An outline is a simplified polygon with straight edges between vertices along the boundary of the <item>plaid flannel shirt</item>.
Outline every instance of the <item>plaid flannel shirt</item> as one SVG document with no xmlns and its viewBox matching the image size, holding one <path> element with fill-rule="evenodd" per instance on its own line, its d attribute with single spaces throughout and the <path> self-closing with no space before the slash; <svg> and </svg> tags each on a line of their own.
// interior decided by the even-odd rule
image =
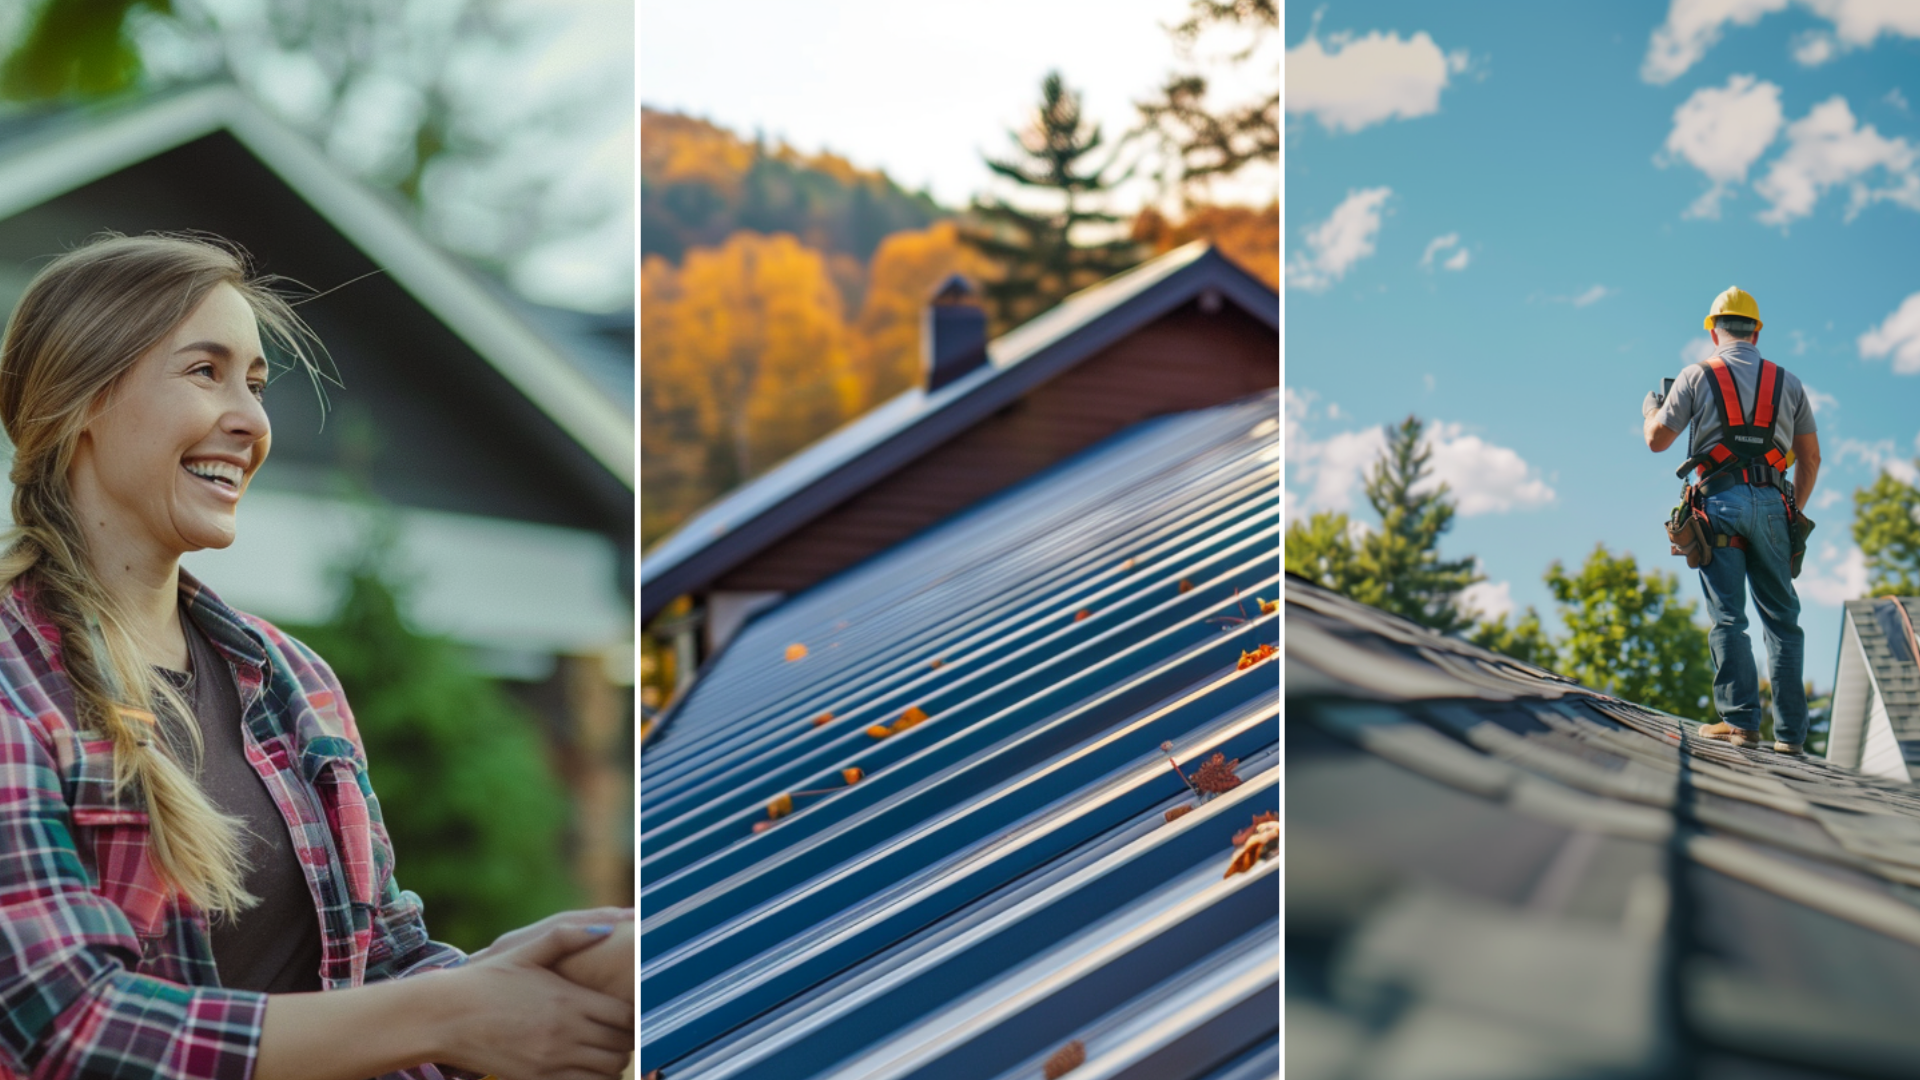
<svg viewBox="0 0 1920 1080">
<path fill-rule="evenodd" d="M 34 606 L 30 587 L 18 585 L 0 600 L 0 1079 L 162 1078 L 248 1080 L 254 1069 L 267 995 L 219 986 L 205 913 L 162 888 L 149 859 L 147 814 L 137 786 L 113 798 L 111 746 L 101 732 L 75 730 L 71 687 L 60 662 L 57 630 Z M 419 896 L 394 883 L 392 849 L 367 774 L 363 745 L 334 673 L 314 652 L 264 621 L 235 612 L 182 570 L 181 594 L 189 615 L 233 668 L 242 702 L 245 753 L 283 815 L 313 895 L 323 941 L 322 985 L 329 990 L 455 966 L 467 959 L 459 949 L 427 939 Z M 418 1080 L 479 1075 L 425 1064 L 393 1075 Z"/>
</svg>

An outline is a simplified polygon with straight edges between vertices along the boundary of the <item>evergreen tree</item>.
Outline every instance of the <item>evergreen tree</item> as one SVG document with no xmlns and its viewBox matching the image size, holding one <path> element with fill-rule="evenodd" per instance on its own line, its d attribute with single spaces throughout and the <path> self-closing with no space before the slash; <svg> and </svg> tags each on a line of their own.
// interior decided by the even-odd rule
<svg viewBox="0 0 1920 1080">
<path fill-rule="evenodd" d="M 1126 236 L 1083 243 L 1087 231 L 1114 227 L 1122 218 L 1096 208 L 1102 197 L 1127 176 L 1115 175 L 1116 155 L 1110 154 L 1096 168 L 1093 155 L 1105 144 L 1099 127 L 1082 117 L 1078 95 L 1067 89 L 1057 70 L 1044 77 L 1040 107 L 1028 129 L 1010 134 L 1021 155 L 1009 160 L 986 159 L 987 166 L 997 175 L 1054 205 L 1052 209 L 1028 210 L 1002 199 L 977 199 L 972 208 L 974 223 L 964 235 L 969 244 L 1003 269 L 999 279 L 985 283 L 984 294 L 997 333 L 1016 326 L 1049 309 L 1070 294 L 1136 265 L 1140 258 L 1140 246 Z"/>
<path fill-rule="evenodd" d="M 1170 74 L 1152 99 L 1137 103 L 1145 130 L 1158 136 L 1183 186 L 1217 176 L 1228 176 L 1255 162 L 1277 163 L 1280 150 L 1280 103 L 1278 70 L 1273 71 L 1272 91 L 1230 104 L 1209 98 L 1209 77 L 1194 69 Z M 1229 59 L 1244 64 L 1278 31 L 1279 15 L 1276 0 L 1190 0 L 1188 19 L 1169 29 L 1184 58 L 1188 58 L 1195 40 L 1210 27 L 1237 28 L 1246 40 L 1245 48 Z"/>
<path fill-rule="evenodd" d="M 1493 620 L 1480 622 L 1466 635 L 1474 644 L 1541 668 L 1552 670 L 1558 665 L 1558 651 L 1550 635 L 1545 631 L 1537 613 L 1531 606 L 1510 624 L 1505 614 Z"/>
<path fill-rule="evenodd" d="M 1852 533 L 1864 556 L 1870 574 L 1869 593 L 1876 595 L 1920 596 L 1920 515 L 1920 489 L 1883 471 L 1870 487 L 1857 489 L 1854 494 L 1855 514 Z"/>
<path fill-rule="evenodd" d="M 1296 521 L 1286 530 L 1286 568 L 1365 603 L 1445 633 L 1455 633 L 1473 626 L 1473 616 L 1459 605 L 1460 592 L 1482 578 L 1474 572 L 1474 559 L 1443 560 L 1438 553 L 1439 538 L 1450 526 L 1455 509 L 1446 484 L 1429 484 L 1431 448 L 1421 445 L 1423 425 L 1413 415 L 1388 434 L 1388 444 L 1370 472 L 1365 485 L 1366 498 L 1381 520 L 1380 527 L 1355 538 L 1345 514 L 1317 514 L 1304 525 Z"/>
<path fill-rule="evenodd" d="M 395 877 L 401 887 L 421 894 L 430 935 L 469 951 L 486 946 L 500 934 L 580 903 L 562 852 L 571 809 L 551 766 L 536 720 L 492 682 L 471 669 L 456 644 L 413 632 L 403 619 L 404 596 L 386 567 L 390 536 L 372 542 L 345 574 L 341 607 L 326 625 L 285 628 L 319 654 L 337 674 L 366 747 L 370 775 L 395 852 Z"/>
</svg>

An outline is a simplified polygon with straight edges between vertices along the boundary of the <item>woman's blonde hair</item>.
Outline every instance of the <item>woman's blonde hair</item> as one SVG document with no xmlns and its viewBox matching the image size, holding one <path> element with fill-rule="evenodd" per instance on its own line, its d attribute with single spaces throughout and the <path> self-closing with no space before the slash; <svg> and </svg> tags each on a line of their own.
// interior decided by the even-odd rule
<svg viewBox="0 0 1920 1080">
<path fill-rule="evenodd" d="M 173 234 L 130 236 L 106 233 L 50 262 L 31 282 L 9 321 L 0 350 L 0 420 L 14 448 L 11 470 L 13 531 L 0 561 L 0 590 L 23 578 L 32 586 L 37 605 L 59 630 L 62 663 L 73 687 L 76 727 L 103 732 L 113 743 L 115 795 L 136 783 L 144 793 L 150 824 L 150 850 L 160 876 L 198 908 L 231 915 L 257 902 L 245 889 L 241 822 L 214 807 L 185 768 L 170 755 L 158 725 L 179 725 L 200 755 L 200 732 L 179 690 L 139 656 L 122 609 L 94 572 L 73 505 L 67 474 L 92 407 L 109 393 L 142 355 L 166 338 L 218 285 L 230 285 L 250 303 L 264 340 L 311 373 L 317 370 L 307 346 L 316 340 L 285 298 L 271 290 L 275 279 L 254 276 L 245 252 L 216 238 Z"/>
</svg>

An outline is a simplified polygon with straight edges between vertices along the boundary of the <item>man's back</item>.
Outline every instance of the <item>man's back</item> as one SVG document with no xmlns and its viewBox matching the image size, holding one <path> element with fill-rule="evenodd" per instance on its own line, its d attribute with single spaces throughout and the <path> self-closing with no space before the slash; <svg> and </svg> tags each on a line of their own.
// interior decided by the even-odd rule
<svg viewBox="0 0 1920 1080">
<path fill-rule="evenodd" d="M 1709 380 L 1713 378 L 1705 364 L 1694 364 L 1684 368 L 1660 410 L 1653 415 L 1662 426 L 1676 432 L 1692 427 L 1688 447 L 1690 457 L 1719 442 L 1725 426 Z M 1816 433 L 1812 404 L 1800 379 L 1784 368 L 1779 368 L 1782 385 L 1774 432 L 1775 443 L 1783 453 L 1793 449 L 1796 436 Z M 1751 418 L 1757 396 L 1762 357 L 1754 343 L 1733 338 L 1718 348 L 1716 355 L 1724 361 L 1733 378 L 1740 401 L 1741 416 Z"/>
</svg>

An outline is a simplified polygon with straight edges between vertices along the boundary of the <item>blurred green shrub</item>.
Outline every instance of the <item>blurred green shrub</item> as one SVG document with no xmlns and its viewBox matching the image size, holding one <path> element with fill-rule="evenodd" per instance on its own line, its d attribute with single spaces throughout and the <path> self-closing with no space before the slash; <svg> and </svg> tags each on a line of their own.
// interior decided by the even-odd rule
<svg viewBox="0 0 1920 1080">
<path fill-rule="evenodd" d="M 375 542 L 342 575 L 342 601 L 331 621 L 321 625 L 284 627 L 322 656 L 338 675 L 366 746 L 370 775 L 395 852 L 398 883 L 422 895 L 429 935 L 468 951 L 487 946 L 502 932 L 581 904 L 564 856 L 570 804 L 552 768 L 536 719 L 492 681 L 474 670 L 457 643 L 413 632 L 404 617 L 405 591 L 390 570 L 391 543 Z"/>
</svg>

